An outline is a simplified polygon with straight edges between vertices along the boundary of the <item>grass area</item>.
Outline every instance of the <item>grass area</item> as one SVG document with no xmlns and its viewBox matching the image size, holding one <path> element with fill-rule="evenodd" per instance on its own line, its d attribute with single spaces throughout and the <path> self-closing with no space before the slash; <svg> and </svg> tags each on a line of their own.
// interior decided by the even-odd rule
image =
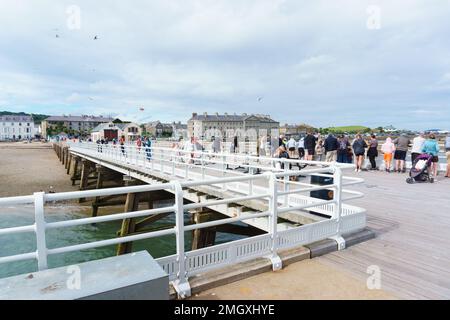
<svg viewBox="0 0 450 320">
<path fill-rule="evenodd" d="M 328 131 L 337 133 L 341 132 L 342 133 L 356 133 L 360 132 L 362 133 L 366 132 L 371 131 L 371 129 L 367 127 L 363 126 L 343 126 L 339 127 L 331 127 L 327 128 L 328 130 Z"/>
</svg>

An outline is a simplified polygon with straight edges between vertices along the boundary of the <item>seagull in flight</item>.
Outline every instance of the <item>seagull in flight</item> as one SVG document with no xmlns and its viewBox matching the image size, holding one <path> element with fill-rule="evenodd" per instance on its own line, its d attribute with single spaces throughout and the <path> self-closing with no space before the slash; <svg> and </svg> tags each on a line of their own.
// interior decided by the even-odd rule
<svg viewBox="0 0 450 320">
<path fill-rule="evenodd" d="M 258 102 L 260 102 L 264 99 L 262 97 L 258 97 Z"/>
<path fill-rule="evenodd" d="M 97 35 L 93 37 L 95 38 L 92 40 L 98 40 L 98 36 Z"/>
</svg>

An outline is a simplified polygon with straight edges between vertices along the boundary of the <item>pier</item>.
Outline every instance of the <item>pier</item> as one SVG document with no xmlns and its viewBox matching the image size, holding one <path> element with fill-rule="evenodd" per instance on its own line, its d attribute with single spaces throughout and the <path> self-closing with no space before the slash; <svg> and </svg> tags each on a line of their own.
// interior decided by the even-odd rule
<svg viewBox="0 0 450 320">
<path fill-rule="evenodd" d="M 270 262 L 271 270 L 279 270 L 286 264 L 296 259 L 292 250 L 297 250 L 297 259 L 309 258 L 312 252 L 320 252 L 321 248 L 311 245 L 326 240 L 328 248 L 324 252 L 345 249 L 348 236 L 363 231 L 366 225 L 365 209 L 348 204 L 347 201 L 363 197 L 362 193 L 344 188 L 364 182 L 359 178 L 344 176 L 343 171 L 353 167 L 349 165 L 284 160 L 284 169 L 276 169 L 274 162 L 283 160 L 242 155 L 193 153 L 156 147 L 149 150 L 132 146 L 102 146 L 86 143 L 75 143 L 67 146 L 55 145 L 55 151 L 74 183 L 79 183 L 81 191 L 51 194 L 37 193 L 33 195 L 0 199 L 0 205 L 15 205 L 34 204 L 36 219 L 35 225 L 0 229 L 0 235 L 34 232 L 38 243 L 38 251 L 0 258 L 0 263 L 36 259 L 40 271 L 48 268 L 47 257 L 53 255 L 111 245 L 118 245 L 118 255 L 129 252 L 134 241 L 175 234 L 176 254 L 155 259 L 169 277 L 174 292 L 180 299 L 192 295 L 191 282 L 210 271 L 222 269 L 238 264 L 262 259 Z M 126 197 L 123 213 L 103 215 L 93 209 L 91 217 L 57 222 L 45 222 L 45 203 L 78 199 L 83 202 L 89 199 L 99 206 L 99 199 L 118 196 Z M 63 247 L 47 248 L 44 236 L 47 230 L 99 223 L 114 220 L 123 221 L 119 237 Z M 165 195 L 170 194 L 174 204 L 158 208 L 139 208 L 139 198 L 150 204 L 152 194 Z M 246 238 L 216 245 L 213 240 L 216 230 L 251 235 Z M 147 229 L 151 222 L 166 214 L 175 214 L 175 226 L 159 230 Z M 112 178 L 119 173 L 128 186 L 112 188 L 102 188 L 102 176 L 107 171 Z M 310 184 L 310 176 L 332 177 L 334 182 L 328 185 Z M 185 232 L 193 232 L 195 240 L 191 250 L 185 247 Z M 185 225 L 185 213 L 195 211 L 192 224 Z M 325 190 L 329 198 L 312 197 L 311 192 Z M 228 169 L 240 166 L 244 171 Z M 247 227 L 240 225 L 235 222 L 244 222 Z M 359 241 L 368 235 L 364 234 Z"/>
</svg>

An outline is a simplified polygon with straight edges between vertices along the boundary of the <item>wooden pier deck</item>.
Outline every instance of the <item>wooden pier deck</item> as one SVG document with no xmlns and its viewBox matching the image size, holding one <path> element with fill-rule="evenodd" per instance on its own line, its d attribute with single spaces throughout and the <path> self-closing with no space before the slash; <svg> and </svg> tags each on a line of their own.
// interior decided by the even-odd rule
<svg viewBox="0 0 450 320">
<path fill-rule="evenodd" d="M 350 247 L 342 251 L 335 252 L 310 260 L 300 261 L 288 266 L 281 271 L 265 273 L 199 293 L 194 299 L 450 299 L 450 180 L 440 176 L 435 184 L 421 184 L 409 185 L 405 182 L 406 174 L 388 174 L 384 172 L 363 172 L 353 175 L 365 178 L 365 183 L 355 188 L 365 193 L 365 197 L 349 202 L 367 209 L 368 227 L 376 232 L 376 238 Z M 379 266 L 381 273 L 381 289 L 369 290 L 366 285 L 368 277 L 367 268 L 373 265 Z"/>
<path fill-rule="evenodd" d="M 378 172 L 363 172 L 357 175 L 365 179 L 364 185 L 357 187 L 366 194 L 364 198 L 352 201 L 353 205 L 359 205 L 367 209 L 367 226 L 376 232 L 376 238 L 351 247 L 346 250 L 329 254 L 318 258 L 320 262 L 338 269 L 360 279 L 365 282 L 368 277 L 367 266 L 376 265 L 381 269 L 381 288 L 402 299 L 450 299 L 450 179 L 440 176 L 435 184 L 428 183 L 411 185 L 405 183 L 405 174 Z"/>
</svg>

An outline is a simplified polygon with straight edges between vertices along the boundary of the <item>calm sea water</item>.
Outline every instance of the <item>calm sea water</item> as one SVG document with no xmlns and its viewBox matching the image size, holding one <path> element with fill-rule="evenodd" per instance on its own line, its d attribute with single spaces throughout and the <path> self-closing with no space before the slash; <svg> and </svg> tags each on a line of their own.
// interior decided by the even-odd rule
<svg viewBox="0 0 450 320">
<path fill-rule="evenodd" d="M 117 221 L 100 223 L 95 225 L 88 225 L 51 230 L 47 231 L 46 239 L 48 248 L 53 248 L 91 242 L 98 240 L 114 238 L 121 225 L 121 220 Z M 117 245 L 110 246 L 63 254 L 49 256 L 48 263 L 50 268 L 74 264 L 87 261 L 99 259 L 116 255 Z M 35 233 L 24 233 L 22 234 L 0 236 L 0 257 L 36 251 Z M 28 225 L 34 223 L 34 208 L 30 206 L 24 207 L 0 207 L 0 228 Z M 170 255 L 176 253 L 175 235 L 133 242 L 133 251 L 147 250 L 155 258 Z M 50 222 L 89 217 L 90 208 L 60 205 L 58 206 L 45 206 L 46 221 Z M 0 278 L 26 273 L 37 271 L 37 262 L 32 260 L 0 264 Z M 243 237 L 227 234 L 217 233 L 216 238 L 217 244 L 239 239 Z M 152 224 L 156 227 L 174 225 L 174 214 Z M 191 248 L 191 232 L 186 232 L 186 251 Z M 190 221 L 189 215 L 185 214 L 185 224 Z"/>
</svg>

